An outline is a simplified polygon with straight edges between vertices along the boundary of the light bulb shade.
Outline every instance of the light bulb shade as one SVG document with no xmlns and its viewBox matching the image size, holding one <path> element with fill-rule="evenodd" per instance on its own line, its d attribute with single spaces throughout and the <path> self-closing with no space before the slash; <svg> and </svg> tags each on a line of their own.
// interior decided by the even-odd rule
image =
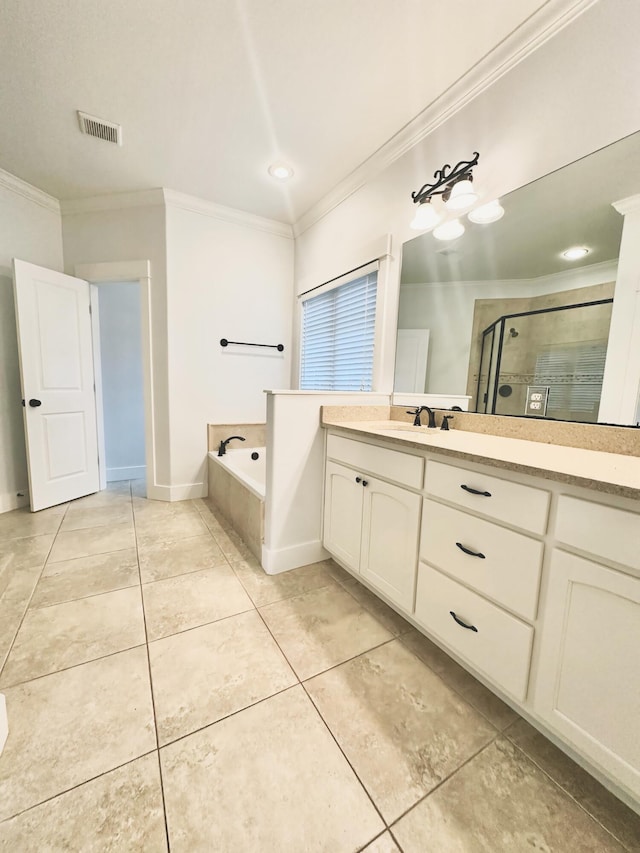
<svg viewBox="0 0 640 853">
<path fill-rule="evenodd" d="M 478 195 L 474 190 L 472 182 L 468 178 L 455 183 L 451 190 L 450 195 L 445 204 L 449 209 L 458 210 L 469 207 L 477 201 Z"/>
<path fill-rule="evenodd" d="M 465 230 L 464 226 L 457 218 L 444 223 L 435 229 L 433 233 L 434 237 L 439 240 L 452 240 L 462 236 Z"/>
<path fill-rule="evenodd" d="M 433 207 L 430 202 L 424 202 L 419 204 L 414 217 L 410 225 L 411 228 L 417 230 L 426 230 L 434 227 L 440 222 L 441 217 Z"/>
<path fill-rule="evenodd" d="M 504 214 L 504 209 L 497 199 L 471 211 L 468 215 L 469 220 L 477 224 L 490 224 L 502 218 Z"/>
</svg>

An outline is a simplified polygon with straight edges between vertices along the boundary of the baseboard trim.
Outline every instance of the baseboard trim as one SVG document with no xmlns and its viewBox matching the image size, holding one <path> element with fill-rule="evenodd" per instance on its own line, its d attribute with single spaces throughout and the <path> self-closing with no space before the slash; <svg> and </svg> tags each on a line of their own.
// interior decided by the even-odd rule
<svg viewBox="0 0 640 853">
<path fill-rule="evenodd" d="M 8 736 L 8 718 L 7 714 L 5 696 L 0 693 L 0 755 L 2 752 Z"/>
<path fill-rule="evenodd" d="M 19 496 L 15 493 L 8 493 L 0 494 L 0 513 L 6 512 L 27 506 L 29 506 L 29 497 L 28 490 L 24 489 L 22 494 Z"/>
<path fill-rule="evenodd" d="M 183 484 L 174 486 L 170 486 L 154 484 L 147 484 L 147 497 L 152 500 L 175 501 L 203 498 L 207 496 L 207 485 L 204 483 L 194 483 L 192 484 Z"/>
<path fill-rule="evenodd" d="M 136 479 L 144 479 L 146 476 L 146 466 L 130 466 L 115 468 L 106 468 L 106 478 L 107 482 L 111 482 Z"/>
<path fill-rule="evenodd" d="M 324 548 L 320 540 L 306 542 L 280 549 L 269 549 L 263 543 L 262 550 L 262 567 L 267 574 L 276 574 L 324 560 L 329 558 L 329 554 Z"/>
</svg>

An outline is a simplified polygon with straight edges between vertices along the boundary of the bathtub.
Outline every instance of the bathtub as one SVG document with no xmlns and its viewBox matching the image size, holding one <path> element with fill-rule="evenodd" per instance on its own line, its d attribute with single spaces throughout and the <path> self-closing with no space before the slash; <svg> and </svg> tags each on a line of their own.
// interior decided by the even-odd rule
<svg viewBox="0 0 640 853">
<path fill-rule="evenodd" d="M 215 511 L 221 514 L 233 527 L 259 561 L 261 560 L 264 529 L 264 510 L 266 467 L 266 453 L 264 447 L 228 449 L 223 457 L 219 457 L 216 451 L 210 451 L 208 455 L 209 493 L 207 500 Z M 257 460 L 251 457 L 257 453 Z"/>
<path fill-rule="evenodd" d="M 257 497 L 264 501 L 265 493 L 266 467 L 266 448 L 239 448 L 237 449 L 228 449 L 223 457 L 219 457 L 216 451 L 212 451 L 208 454 L 213 460 L 231 473 L 233 477 L 244 485 Z M 255 454 L 259 455 L 256 460 L 251 457 Z"/>
</svg>

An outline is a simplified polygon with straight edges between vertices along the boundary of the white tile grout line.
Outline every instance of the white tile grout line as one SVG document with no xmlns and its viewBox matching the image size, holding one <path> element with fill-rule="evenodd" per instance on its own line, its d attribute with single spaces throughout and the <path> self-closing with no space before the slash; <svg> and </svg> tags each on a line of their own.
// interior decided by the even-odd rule
<svg viewBox="0 0 640 853">
<path fill-rule="evenodd" d="M 603 829 L 628 853 L 634 852 L 619 838 L 615 835 L 614 831 L 601 822 L 602 821 L 594 815 L 566 788 L 530 754 L 519 744 L 510 737 L 507 730 L 518 721 L 516 720 L 505 729 L 502 733 L 505 738 L 530 762 L 539 770 L 557 787 L 583 811 Z M 578 770 L 583 770 L 577 764 Z"/>
<path fill-rule="evenodd" d="M 133 528 L 137 562 L 140 596 L 145 639 L 145 648 L 149 679 L 149 687 L 156 743 L 156 750 L 158 754 L 158 761 L 160 788 L 167 850 L 171 849 L 167 816 L 162 769 L 159 752 L 159 738 L 151 664 L 143 589 L 140 565 L 139 546 L 134 512 Z M 132 505 L 133 505 L 133 496 L 130 483 L 130 493 Z"/>
<path fill-rule="evenodd" d="M 145 752 L 109 769 L 69 787 L 23 809 L 10 816 L 0 820 L 0 828 L 3 824 L 8 823 L 17 817 L 39 807 L 83 786 L 139 760 L 140 759 L 158 753 L 157 748 Z"/>
<path fill-rule="evenodd" d="M 10 655 L 13 649 L 17 637 L 28 611 L 36 589 L 38 585 L 60 530 L 60 527 L 68 510 L 68 504 L 64 511 L 60 517 L 60 523 L 56 532 L 55 532 L 46 556 L 43 562 L 36 580 L 29 596 L 21 618 L 10 643 L 0 669 L 0 677 L 1 677 Z M 52 535 L 50 534 L 41 534 L 44 535 Z"/>
</svg>

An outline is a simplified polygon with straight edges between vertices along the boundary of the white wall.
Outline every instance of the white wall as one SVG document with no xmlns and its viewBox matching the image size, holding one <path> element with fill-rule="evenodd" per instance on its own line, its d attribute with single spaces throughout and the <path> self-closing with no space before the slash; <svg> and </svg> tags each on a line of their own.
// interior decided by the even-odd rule
<svg viewBox="0 0 640 853">
<path fill-rule="evenodd" d="M 426 387 L 430 393 L 445 394 L 466 394 L 475 300 L 482 299 L 519 298 L 555 293 L 615 281 L 617 262 L 611 262 L 532 279 L 406 284 L 401 285 L 398 314 L 398 328 L 427 328 L 431 330 L 428 357 Z"/>
<path fill-rule="evenodd" d="M 141 308 L 140 287 L 137 283 L 111 283 L 98 285 L 101 370 L 104 422 L 106 477 L 108 481 L 143 478 L 145 474 L 145 436 L 141 333 Z"/>
<path fill-rule="evenodd" d="M 624 217 L 624 221 L 618 273 L 611 322 L 611 329 L 598 419 L 604 423 L 636 424 L 640 419 L 640 194 L 613 205 Z"/>
<path fill-rule="evenodd" d="M 390 395 L 353 392 L 287 392 L 271 391 L 267 397 L 268 412 L 267 425 L 267 470 L 264 544 L 262 554 L 262 566 L 269 574 L 277 573 L 324 559 L 328 556 L 322 545 L 322 507 L 323 499 L 325 434 L 320 425 L 320 406 L 376 405 L 389 406 Z"/>
<path fill-rule="evenodd" d="M 489 197 L 503 195 L 620 138 L 640 128 L 640 100 L 637 96 L 637 82 L 640 77 L 640 52 L 637 48 L 637 33 L 640 29 L 640 4 L 617 0 L 601 0 L 444 123 L 299 235 L 296 242 L 296 294 L 353 267 L 362 255 L 362 248 L 386 232 L 392 233 L 393 258 L 390 263 L 385 307 L 378 318 L 385 337 L 385 359 L 377 378 L 377 391 L 392 389 L 401 243 L 416 235 L 408 227 L 414 211 L 410 194 L 428 180 L 436 169 L 480 151 L 480 163 L 474 175 Z M 312 211 L 303 221 L 312 223 Z"/>
<path fill-rule="evenodd" d="M 171 432 L 171 482 L 184 498 L 206 493 L 206 423 L 254 423 L 266 420 L 265 388 L 289 386 L 291 365 L 293 256 L 294 246 L 290 228 L 275 223 L 202 203 L 199 210 L 189 209 L 190 201 L 176 194 L 167 194 L 167 241 L 169 384 Z M 220 347 L 220 339 L 285 345 L 284 352 L 251 347 Z"/>
<path fill-rule="evenodd" d="M 151 341 L 153 380 L 152 385 L 155 458 L 154 470 L 148 473 L 152 485 L 157 487 L 156 496 L 170 498 L 170 466 L 167 335 L 165 207 L 162 190 L 145 193 L 124 194 L 62 203 L 62 219 L 65 271 L 73 276 L 76 264 L 146 260 L 150 261 L 151 273 L 150 285 L 151 291 Z"/>
<path fill-rule="evenodd" d="M 61 223 L 59 206 L 56 200 L 0 170 L 0 513 L 28 503 L 28 482 L 22 413 L 12 276 L 12 261 L 14 257 L 60 271 L 63 265 Z M 18 498 L 17 492 L 22 492 L 25 498 Z"/>
</svg>

